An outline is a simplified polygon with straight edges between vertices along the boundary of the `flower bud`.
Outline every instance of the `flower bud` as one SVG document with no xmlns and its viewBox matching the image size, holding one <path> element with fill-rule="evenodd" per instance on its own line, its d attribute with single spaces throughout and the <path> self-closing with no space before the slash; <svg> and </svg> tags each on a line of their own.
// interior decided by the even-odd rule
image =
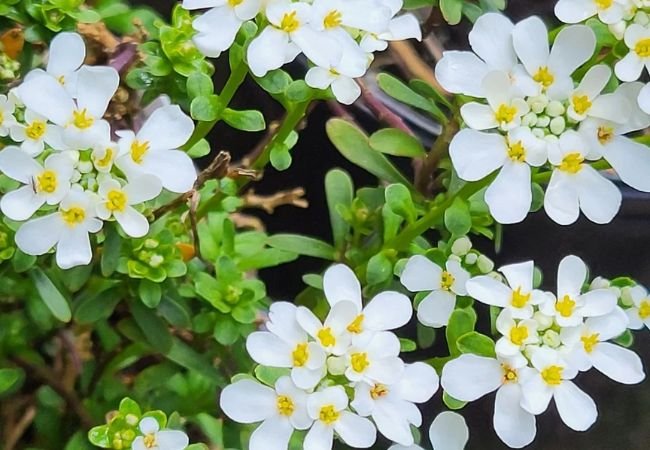
<svg viewBox="0 0 650 450">
<path fill-rule="evenodd" d="M 560 135 L 565 131 L 566 127 L 566 123 L 564 118 L 560 116 L 561 117 L 556 117 L 551 120 L 549 128 L 552 133 L 559 136 Z"/>
<path fill-rule="evenodd" d="M 522 117 L 522 124 L 523 126 L 534 127 L 537 123 L 537 116 L 534 112 L 530 112 Z"/>
<path fill-rule="evenodd" d="M 77 170 L 83 174 L 87 174 L 91 172 L 93 169 L 93 164 L 88 161 L 80 161 L 77 166 Z"/>
<path fill-rule="evenodd" d="M 590 283 L 589 290 L 602 289 L 610 287 L 610 281 L 607 279 L 601 276 L 597 277 Z"/>
<path fill-rule="evenodd" d="M 563 115 L 565 112 L 565 108 L 563 104 L 561 102 L 557 101 L 553 101 L 549 103 L 549 104 L 546 108 L 546 114 L 551 117 L 557 117 Z"/>
<path fill-rule="evenodd" d="M 534 313 L 533 318 L 536 321 L 538 325 L 538 330 L 542 331 L 545 330 L 549 329 L 553 324 L 553 318 L 544 314 L 539 311 L 538 311 Z"/>
<path fill-rule="evenodd" d="M 72 183 L 76 183 L 80 181 L 82 176 L 82 175 L 79 171 L 75 170 L 74 170 L 70 180 Z"/>
<path fill-rule="evenodd" d="M 327 359 L 327 367 L 330 374 L 335 375 L 343 375 L 346 369 L 345 360 L 343 357 L 331 357 Z"/>
<path fill-rule="evenodd" d="M 150 267 L 155 268 L 159 267 L 164 261 L 164 257 L 158 254 L 155 254 L 150 257 L 148 262 Z"/>
<path fill-rule="evenodd" d="M 482 273 L 486 274 L 490 272 L 494 269 L 494 263 L 491 259 L 484 255 L 480 255 L 477 261 L 477 265 L 479 269 Z"/>
<path fill-rule="evenodd" d="M 149 238 L 150 239 L 146 239 L 144 243 L 144 247 L 150 249 L 154 249 L 158 247 L 159 243 L 157 240 Z"/>
<path fill-rule="evenodd" d="M 648 25 L 649 22 L 650 24 L 650 18 L 646 12 L 642 11 L 637 11 L 637 12 L 634 18 L 634 23 L 644 26 Z"/>
<path fill-rule="evenodd" d="M 620 299 L 623 305 L 629 307 L 634 306 L 634 301 L 631 294 L 631 287 L 625 287 L 621 289 L 621 292 Z"/>
<path fill-rule="evenodd" d="M 616 22 L 618 23 L 608 25 L 609 31 L 614 35 L 616 39 L 621 40 L 625 37 L 624 36 L 627 26 L 627 22 L 623 21 Z"/>
<path fill-rule="evenodd" d="M 549 116 L 543 115 L 542 116 L 538 116 L 536 126 L 539 128 L 545 128 L 549 126 L 551 120 Z"/>
<path fill-rule="evenodd" d="M 548 97 L 544 95 L 538 95 L 540 96 L 530 97 L 527 101 L 533 113 L 538 114 L 542 113 L 549 103 Z"/>
<path fill-rule="evenodd" d="M 469 265 L 473 265 L 477 262 L 478 258 L 478 255 L 475 253 L 468 253 L 465 257 L 465 264 Z"/>
<path fill-rule="evenodd" d="M 452 260 L 458 262 L 458 263 L 462 263 L 462 258 L 459 256 L 454 254 L 450 254 L 452 255 L 449 255 L 448 260 Z"/>
<path fill-rule="evenodd" d="M 453 242 L 451 250 L 454 255 L 463 256 L 467 254 L 471 250 L 472 246 L 471 240 L 466 236 L 464 236 L 457 239 Z"/>
<path fill-rule="evenodd" d="M 559 333 L 549 328 L 542 336 L 542 342 L 546 345 L 552 348 L 557 348 L 561 345 L 561 341 Z"/>
<path fill-rule="evenodd" d="M 539 128 L 533 128 L 532 131 L 533 135 L 538 138 L 542 140 L 545 136 L 545 132 L 543 129 Z"/>
</svg>

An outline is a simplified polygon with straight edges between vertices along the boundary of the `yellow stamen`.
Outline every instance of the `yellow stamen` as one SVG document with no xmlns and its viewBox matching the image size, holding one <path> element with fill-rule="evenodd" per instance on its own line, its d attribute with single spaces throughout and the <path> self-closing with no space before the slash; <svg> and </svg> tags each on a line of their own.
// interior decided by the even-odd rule
<svg viewBox="0 0 650 450">
<path fill-rule="evenodd" d="M 130 147 L 130 154 L 133 161 L 137 164 L 141 164 L 145 156 L 149 149 L 149 141 L 140 141 L 134 140 Z"/>
<path fill-rule="evenodd" d="M 280 23 L 280 29 L 287 33 L 291 33 L 296 31 L 300 26 L 300 21 L 296 18 L 297 14 L 296 10 L 284 14 Z"/>
<path fill-rule="evenodd" d="M 292 353 L 293 363 L 293 367 L 303 367 L 307 362 L 309 358 L 309 352 L 307 343 L 301 343 L 296 346 Z"/>
<path fill-rule="evenodd" d="M 608 143 L 613 139 L 614 135 L 614 131 L 613 127 L 606 126 L 602 125 L 598 129 L 597 137 L 602 146 Z"/>
<path fill-rule="evenodd" d="M 38 175 L 36 177 L 35 189 L 37 193 L 46 193 L 51 194 L 56 191 L 58 185 L 57 174 L 52 170 L 47 169 L 42 172 Z"/>
<path fill-rule="evenodd" d="M 87 109 L 83 108 L 85 109 L 74 111 L 73 114 L 73 123 L 76 128 L 83 130 L 87 129 L 93 126 L 95 119 L 89 115 Z"/>
<path fill-rule="evenodd" d="M 105 152 L 103 157 L 94 159 L 95 165 L 99 168 L 107 168 L 111 163 L 113 159 L 114 151 L 112 148 L 106 148 Z"/>
<path fill-rule="evenodd" d="M 342 13 L 337 10 L 332 10 L 324 17 L 323 25 L 325 29 L 330 29 L 335 28 L 341 25 L 342 21 Z"/>
<path fill-rule="evenodd" d="M 555 307 L 556 310 L 561 316 L 566 318 L 572 316 L 576 303 L 569 295 L 565 295 L 562 299 L 557 301 Z"/>
<path fill-rule="evenodd" d="M 507 124 L 511 123 L 514 119 L 517 113 L 517 107 L 511 106 L 505 104 L 501 104 L 495 113 L 495 118 L 499 124 Z"/>
<path fill-rule="evenodd" d="M 605 10 L 611 7 L 614 2 L 614 0 L 594 0 L 598 9 L 603 10 Z"/>
<path fill-rule="evenodd" d="M 507 365 L 502 365 L 503 371 L 504 371 L 503 380 L 504 383 L 511 382 L 515 382 L 518 380 L 518 376 L 516 371 L 509 366 Z"/>
<path fill-rule="evenodd" d="M 322 407 L 321 408 L 319 414 L 319 420 L 323 422 L 328 425 L 335 423 L 340 418 L 340 413 L 336 411 L 333 405 L 327 405 Z"/>
<path fill-rule="evenodd" d="M 552 365 L 547 367 L 541 371 L 541 375 L 544 381 L 548 384 L 554 386 L 560 385 L 562 381 L 563 368 L 556 365 Z"/>
<path fill-rule="evenodd" d="M 548 67 L 544 66 L 538 69 L 538 70 L 533 76 L 534 81 L 540 84 L 545 88 L 547 88 L 553 84 L 555 79 L 554 75 L 550 71 Z"/>
<path fill-rule="evenodd" d="M 510 339 L 512 343 L 518 346 L 522 346 L 524 342 L 529 336 L 529 331 L 527 327 L 523 325 L 516 325 L 510 329 Z"/>
<path fill-rule="evenodd" d="M 71 227 L 74 227 L 82 223 L 85 219 L 85 211 L 82 207 L 74 206 L 66 210 L 61 210 L 61 214 L 64 222 Z"/>
<path fill-rule="evenodd" d="M 451 273 L 447 271 L 443 271 L 442 273 L 441 280 L 441 288 L 446 291 L 450 291 L 452 287 L 455 282 L 455 278 Z"/>
<path fill-rule="evenodd" d="M 347 330 L 351 333 L 355 334 L 359 334 L 363 331 L 363 327 L 364 315 L 360 314 L 348 325 Z"/>
<path fill-rule="evenodd" d="M 521 288 L 522 287 L 518 287 L 512 294 L 511 301 L 511 305 L 517 308 L 523 308 L 527 304 L 531 297 L 531 293 L 522 293 Z"/>
<path fill-rule="evenodd" d="M 512 161 L 517 162 L 524 162 L 526 157 L 526 151 L 521 141 L 514 143 L 508 143 L 508 156 Z"/>
<path fill-rule="evenodd" d="M 66 79 L 64 75 L 62 75 L 58 77 L 57 80 L 58 81 L 60 85 L 65 85 L 66 81 Z"/>
<path fill-rule="evenodd" d="M 360 352 L 362 353 L 355 353 L 351 355 L 351 365 L 354 371 L 360 373 L 364 371 L 370 364 L 368 358 L 367 353 Z"/>
<path fill-rule="evenodd" d="M 640 57 L 644 58 L 646 57 L 650 57 L 650 38 L 646 38 L 638 41 L 635 46 L 634 50 L 636 54 Z"/>
<path fill-rule="evenodd" d="M 642 301 L 641 302 L 639 306 L 639 317 L 643 320 L 650 318 L 650 299 Z"/>
<path fill-rule="evenodd" d="M 591 353 L 595 347 L 600 341 L 599 340 L 599 333 L 592 333 L 594 334 L 582 336 L 581 339 L 584 348 L 587 353 Z"/>
<path fill-rule="evenodd" d="M 277 408 L 280 415 L 288 417 L 292 415 L 295 409 L 295 405 L 291 398 L 282 395 L 277 397 Z"/>
<path fill-rule="evenodd" d="M 387 387 L 384 385 L 380 384 L 376 384 L 370 391 L 370 395 L 373 400 L 376 400 L 385 396 L 388 395 L 389 391 Z"/>
<path fill-rule="evenodd" d="M 317 336 L 322 346 L 327 347 L 332 347 L 336 345 L 336 339 L 332 333 L 331 328 L 325 327 L 318 331 Z"/>
<path fill-rule="evenodd" d="M 584 158 L 581 154 L 577 152 L 573 152 L 565 155 L 558 169 L 571 174 L 577 174 L 582 169 Z"/>
<path fill-rule="evenodd" d="M 592 106 L 592 102 L 587 95 L 575 95 L 572 97 L 572 101 L 575 112 L 580 115 L 584 115 Z"/>
<path fill-rule="evenodd" d="M 232 8 L 233 8 L 239 5 L 244 1 L 242 0 L 227 0 L 228 5 Z"/>
<path fill-rule="evenodd" d="M 111 190 L 107 195 L 107 199 L 105 204 L 107 209 L 112 212 L 122 212 L 126 209 L 128 198 L 124 192 L 120 190 Z"/>
<path fill-rule="evenodd" d="M 36 140 L 40 139 L 45 133 L 46 129 L 46 123 L 39 120 L 35 120 L 25 128 L 26 135 L 29 139 Z"/>
</svg>

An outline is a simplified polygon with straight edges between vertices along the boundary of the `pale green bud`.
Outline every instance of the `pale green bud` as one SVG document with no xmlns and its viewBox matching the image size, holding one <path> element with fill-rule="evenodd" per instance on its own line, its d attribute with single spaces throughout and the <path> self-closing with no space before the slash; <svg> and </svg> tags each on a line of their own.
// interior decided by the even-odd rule
<svg viewBox="0 0 650 450">
<path fill-rule="evenodd" d="M 144 243 L 144 247 L 150 249 L 154 249 L 158 247 L 159 243 L 157 240 L 153 239 L 149 238 L 151 239 L 146 239 Z"/>
<path fill-rule="evenodd" d="M 538 325 L 538 330 L 541 331 L 549 329 L 553 324 L 553 318 L 544 314 L 539 311 L 538 311 L 534 313 L 533 318 L 536 321 Z"/>
<path fill-rule="evenodd" d="M 531 112 L 522 117 L 522 125 L 525 126 L 530 127 L 534 127 L 537 123 L 537 116 L 535 113 Z"/>
<path fill-rule="evenodd" d="M 76 183 L 80 181 L 82 177 L 82 175 L 78 170 L 74 170 L 72 176 L 70 180 L 72 183 Z"/>
<path fill-rule="evenodd" d="M 621 292 L 620 299 L 623 305 L 629 307 L 634 306 L 634 301 L 631 294 L 631 288 L 629 287 L 625 287 L 620 290 L 622 291 Z"/>
<path fill-rule="evenodd" d="M 545 136 L 545 132 L 543 129 L 539 128 L 534 128 L 530 131 L 532 131 L 533 135 L 537 137 L 538 138 L 543 139 Z"/>
<path fill-rule="evenodd" d="M 149 266 L 153 268 L 156 268 L 160 266 L 164 261 L 164 257 L 158 254 L 155 254 L 150 257 L 149 262 Z"/>
<path fill-rule="evenodd" d="M 454 255 L 463 256 L 467 254 L 471 250 L 472 246 L 471 240 L 466 236 L 464 236 L 454 241 L 451 250 Z"/>
<path fill-rule="evenodd" d="M 551 120 L 549 116 L 543 115 L 542 116 L 538 116 L 536 126 L 539 128 L 545 128 L 549 126 Z"/>
<path fill-rule="evenodd" d="M 450 254 L 452 255 L 449 255 L 448 260 L 452 260 L 460 263 L 462 262 L 462 258 L 459 256 L 454 254 Z"/>
<path fill-rule="evenodd" d="M 494 263 L 491 259 L 484 255 L 480 255 L 477 261 L 477 265 L 479 269 L 482 273 L 486 274 L 490 272 L 494 269 Z"/>
<path fill-rule="evenodd" d="M 551 120 L 549 127 L 551 132 L 556 135 L 560 135 L 565 131 L 566 127 L 566 122 L 564 118 L 560 116 L 561 117 L 556 117 Z"/>
<path fill-rule="evenodd" d="M 538 114 L 542 113 L 549 103 L 548 97 L 544 95 L 539 95 L 541 96 L 530 97 L 527 101 L 533 113 Z"/>
<path fill-rule="evenodd" d="M 565 112 L 565 108 L 563 104 L 561 102 L 557 101 L 554 101 L 550 102 L 545 111 L 547 115 L 551 117 L 555 117 L 563 115 Z"/>
<path fill-rule="evenodd" d="M 478 259 L 478 255 L 475 253 L 468 253 L 465 257 L 465 263 L 468 265 L 475 265 Z"/>
<path fill-rule="evenodd" d="M 77 170 L 83 174 L 87 174 L 90 173 L 93 169 L 93 164 L 88 161 L 83 161 L 78 163 Z"/>
<path fill-rule="evenodd" d="M 542 336 L 542 342 L 546 345 L 552 348 L 557 348 L 561 345 L 561 341 L 559 333 L 549 328 Z"/>
</svg>

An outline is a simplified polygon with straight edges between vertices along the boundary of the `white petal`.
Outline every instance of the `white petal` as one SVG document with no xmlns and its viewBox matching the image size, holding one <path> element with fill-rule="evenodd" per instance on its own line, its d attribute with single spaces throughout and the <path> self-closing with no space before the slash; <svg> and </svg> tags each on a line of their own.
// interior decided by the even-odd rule
<svg viewBox="0 0 650 450">
<path fill-rule="evenodd" d="M 535 416 L 527 412 L 520 406 L 521 398 L 521 387 L 517 384 L 507 383 L 497 390 L 495 401 L 493 423 L 495 431 L 501 440 L 510 448 L 521 448 L 526 446 L 534 440 L 536 433 L 536 421 Z"/>
<path fill-rule="evenodd" d="M 325 374 L 325 369 L 323 365 L 321 368 L 315 369 L 310 369 L 306 367 L 294 367 L 291 372 L 291 377 L 295 384 L 302 389 L 307 389 L 305 390 L 313 389 L 323 378 Z"/>
<path fill-rule="evenodd" d="M 21 99 L 27 108 L 47 118 L 58 125 L 65 126 L 71 118 L 75 106 L 73 100 L 63 87 L 54 78 L 47 76 L 38 76 L 29 79 L 18 87 L 18 93 Z"/>
<path fill-rule="evenodd" d="M 580 211 L 580 207 L 577 190 L 573 181 L 568 175 L 556 169 L 552 173 L 550 181 L 545 193 L 544 200 L 544 209 L 549 217 L 558 224 L 563 225 L 569 225 L 573 223 L 578 219 Z"/>
<path fill-rule="evenodd" d="M 585 393 L 581 390 L 571 381 L 565 381 L 555 388 L 554 398 L 559 415 L 565 424 L 575 431 L 585 431 L 590 428 L 597 418 L 597 407 L 593 400 Z"/>
<path fill-rule="evenodd" d="M 323 277 L 323 287 L 326 298 L 331 307 L 340 301 L 348 301 L 357 305 L 359 312 L 362 309 L 361 286 L 354 272 L 347 266 L 343 264 L 338 264 L 329 268 L 325 273 Z"/>
<path fill-rule="evenodd" d="M 536 374 L 522 384 L 522 393 L 523 395 L 521 405 L 524 409 L 533 414 L 537 415 L 543 413 L 547 408 L 553 396 L 553 391 L 543 380 L 539 374 Z"/>
<path fill-rule="evenodd" d="M 463 120 L 466 124 L 469 127 L 476 130 L 488 130 L 497 127 L 499 124 L 496 119 L 494 111 L 490 106 L 474 102 L 470 102 L 463 105 L 460 110 Z M 490 92 L 486 90 L 488 95 Z"/>
<path fill-rule="evenodd" d="M 549 50 L 547 38 L 548 34 L 547 28 L 539 17 L 533 16 L 516 24 L 513 33 L 513 42 L 516 53 L 530 74 L 534 75 L 539 68 L 547 65 L 549 57 Z"/>
<path fill-rule="evenodd" d="M 417 316 L 419 321 L 425 325 L 436 328 L 442 327 L 447 325 L 450 317 L 456 305 L 456 296 L 452 293 L 442 290 L 436 290 L 427 295 L 419 304 L 417 310 Z"/>
<path fill-rule="evenodd" d="M 300 48 L 307 58 L 317 65 L 323 67 L 329 67 L 336 66 L 341 58 L 342 54 L 340 45 L 337 45 L 337 41 L 327 35 L 326 33 L 317 31 L 308 26 L 300 26 L 295 32 L 291 33 L 291 40 Z"/>
<path fill-rule="evenodd" d="M 194 20 L 193 25 L 198 32 L 194 39 L 194 41 L 203 54 L 210 57 L 217 57 L 222 52 L 231 47 L 243 22 L 236 16 L 234 11 L 231 7 L 226 5 L 212 9 Z"/>
<path fill-rule="evenodd" d="M 463 450 L 469 438 L 469 431 L 465 420 L 460 414 L 450 411 L 446 411 L 439 414 L 434 420 L 429 430 L 429 437 L 434 450 Z"/>
<path fill-rule="evenodd" d="M 137 134 L 138 140 L 148 142 L 152 150 L 160 150 L 176 149 L 180 147 L 188 141 L 194 129 L 194 122 L 182 111 L 178 105 L 168 105 L 156 109 L 144 124 Z"/>
<path fill-rule="evenodd" d="M 636 189 L 645 192 L 650 192 L 650 179 L 647 175 L 650 171 L 650 150 L 647 146 L 622 136 L 616 136 L 611 143 L 602 147 L 603 156 L 612 166 L 623 182 Z"/>
<path fill-rule="evenodd" d="M 441 385 L 446 392 L 454 398 L 463 401 L 474 401 L 489 393 L 494 391 L 501 386 L 504 373 L 500 363 L 496 359 L 479 356 L 471 354 L 464 354 L 459 357 L 448 362 L 443 368 L 441 379 Z"/>
<path fill-rule="evenodd" d="M 168 450 L 184 450 L 189 444 L 189 438 L 184 432 L 176 430 L 162 430 L 156 434 L 156 440 L 158 445 L 161 449 Z"/>
<path fill-rule="evenodd" d="M 603 91 L 610 79 L 613 71 L 607 66 L 603 64 L 600 64 L 589 69 L 589 70 L 584 76 L 576 90 L 577 93 L 585 95 L 586 94 L 589 98 L 593 99 L 599 95 Z"/>
<path fill-rule="evenodd" d="M 143 434 L 150 434 L 158 432 L 160 428 L 160 426 L 158 422 L 155 418 L 151 417 L 145 417 L 140 421 L 138 426 L 140 430 Z"/>
<path fill-rule="evenodd" d="M 58 266 L 63 269 L 67 269 L 78 266 L 89 264 L 92 259 L 92 251 L 88 231 L 81 226 L 78 226 L 71 230 L 67 230 L 62 233 L 57 246 L 56 255 L 56 261 Z"/>
<path fill-rule="evenodd" d="M 145 236 L 149 230 L 149 223 L 146 217 L 132 207 L 127 205 L 123 212 L 115 211 L 114 216 L 121 227 L 128 236 L 135 238 L 139 238 Z"/>
<path fill-rule="evenodd" d="M 412 307 L 410 299 L 404 295 L 393 291 L 387 291 L 379 294 L 374 297 L 363 310 L 364 318 L 363 324 L 364 328 L 374 331 L 393 330 L 401 327 L 408 323 L 412 316 Z"/>
<path fill-rule="evenodd" d="M 256 76 L 260 77 L 265 75 L 268 71 L 276 69 L 282 66 L 285 62 L 285 50 L 289 43 L 289 38 L 287 34 L 273 27 L 268 26 L 250 44 L 247 51 L 247 61 L 252 72 Z"/>
<path fill-rule="evenodd" d="M 442 273 L 442 269 L 436 264 L 424 256 L 420 255 L 415 255 L 408 259 L 400 277 L 400 282 L 411 292 L 427 291 L 441 288 L 440 283 Z"/>
<path fill-rule="evenodd" d="M 509 304 L 510 299 L 512 295 L 512 290 L 502 283 L 489 276 L 478 276 L 469 280 L 466 285 L 469 295 L 479 301 L 486 304 L 495 306 L 504 307 Z"/>
<path fill-rule="evenodd" d="M 581 297 L 584 302 L 584 306 L 580 310 L 581 314 L 587 317 L 602 316 L 613 311 L 616 306 L 617 300 L 617 295 L 612 289 L 596 289 L 583 294 Z"/>
<path fill-rule="evenodd" d="M 124 187 L 124 191 L 127 196 L 129 205 L 136 205 L 153 199 L 159 195 L 162 189 L 162 185 L 159 179 L 152 175 L 141 175 L 129 180 L 128 184 Z"/>
<path fill-rule="evenodd" d="M 650 114 L 650 83 L 645 84 L 639 93 L 638 98 L 638 105 L 646 114 Z"/>
<path fill-rule="evenodd" d="M 106 111 L 108 104 L 118 88 L 120 79 L 118 72 L 113 67 L 99 66 L 84 66 L 78 71 L 77 86 L 77 105 L 80 110 L 87 109 L 90 114 L 96 118 L 101 118 Z"/>
<path fill-rule="evenodd" d="M 386 402 L 385 404 L 379 403 L 373 412 L 372 418 L 380 433 L 390 440 L 405 445 L 411 445 L 414 441 L 409 422 L 403 417 L 400 410 L 395 407 L 394 403 L 390 403 Z"/>
<path fill-rule="evenodd" d="M 233 420 L 240 423 L 255 423 L 266 419 L 277 413 L 277 397 L 274 390 L 257 382 L 245 379 L 228 386 L 222 392 L 220 398 L 220 406 L 223 412 Z"/>
<path fill-rule="evenodd" d="M 593 104 L 588 113 L 590 116 L 618 123 L 623 123 L 627 122 L 630 116 L 629 112 L 632 106 L 628 99 L 621 95 L 614 93 L 602 95 L 593 100 Z"/>
<path fill-rule="evenodd" d="M 178 150 L 159 150 L 157 151 L 150 151 L 142 165 L 148 174 L 156 175 L 161 181 L 164 188 L 172 192 L 179 193 L 189 192 L 197 178 L 196 170 L 191 159 L 185 152 Z"/>
<path fill-rule="evenodd" d="M 511 224 L 518 223 L 524 220 L 530 210 L 532 202 L 531 179 L 531 173 L 530 168 L 527 164 L 508 161 L 504 165 L 494 181 L 490 185 L 485 193 L 485 200 L 488 205 L 491 214 L 498 223 L 505 224 Z"/>
<path fill-rule="evenodd" d="M 26 185 L 4 194 L 0 200 L 0 208 L 7 217 L 13 220 L 21 221 L 29 219 L 45 202 L 45 198 L 41 196 L 36 195 L 32 186 Z"/>
<path fill-rule="evenodd" d="M 597 14 L 598 10 L 595 0 L 560 0 L 555 7 L 555 13 L 559 20 L 565 23 L 573 24 L 578 23 Z"/>
<path fill-rule="evenodd" d="M 627 82 L 636 81 L 640 77 L 644 67 L 643 61 L 632 51 L 615 64 L 615 75 L 622 81 L 629 81 Z"/>
<path fill-rule="evenodd" d="M 276 416 L 266 419 L 252 434 L 249 441 L 249 450 L 286 450 L 293 431 L 291 424 L 287 418 Z"/>
<path fill-rule="evenodd" d="M 262 5 L 262 0 L 244 0 L 234 8 L 235 13 L 240 20 L 244 21 L 253 19 L 259 12 Z"/>
<path fill-rule="evenodd" d="M 55 38 L 51 41 L 47 68 L 47 72 L 57 77 L 61 75 L 66 75 L 77 70 L 83 63 L 86 53 L 85 44 L 80 35 L 76 33 L 65 32 L 57 34 Z"/>
<path fill-rule="evenodd" d="M 415 39 L 419 41 L 422 39 L 422 35 L 420 25 L 418 19 L 414 14 L 406 13 L 392 19 L 389 24 L 390 40 L 400 40 Z"/>
<path fill-rule="evenodd" d="M 613 380 L 625 384 L 635 384 L 639 383 L 645 379 L 645 375 L 642 362 L 638 355 L 631 350 L 606 342 L 602 342 L 597 345 L 591 354 L 592 361 L 595 368 Z"/>
<path fill-rule="evenodd" d="M 450 154 L 453 165 L 457 172 L 459 177 L 467 181 L 476 181 L 483 178 L 503 165 L 507 157 L 506 150 L 506 142 L 504 137 L 494 133 L 484 133 L 469 129 L 464 129 L 455 135 L 450 145 Z"/>
<path fill-rule="evenodd" d="M 530 292 L 533 288 L 534 266 L 534 261 L 528 261 L 522 263 L 512 264 L 501 267 L 499 271 L 503 273 L 510 286 L 514 289 L 520 288 L 525 292 Z"/>
<path fill-rule="evenodd" d="M 22 151 L 17 147 L 13 146 L 9 146 L 0 151 L 0 170 L 9 177 L 24 184 L 29 184 L 31 181 L 33 176 L 42 171 L 41 166 L 31 157 Z"/>
<path fill-rule="evenodd" d="M 434 395 L 438 388 L 439 382 L 439 378 L 434 368 L 427 364 L 422 362 L 417 362 L 405 365 L 403 375 L 395 388 L 400 397 L 410 402 L 417 403 L 422 403 L 426 402 Z"/>
<path fill-rule="evenodd" d="M 275 335 L 269 332 L 254 332 L 248 336 L 246 343 L 246 347 L 249 354 L 253 360 L 260 364 L 272 367 L 293 367 L 293 362 L 291 355 L 292 349 L 285 342 Z"/>
<path fill-rule="evenodd" d="M 320 67 L 317 66 L 310 68 L 305 77 L 305 81 L 309 87 L 313 87 L 319 89 L 327 89 L 331 85 L 335 78 L 335 77 L 330 70 Z"/>
<path fill-rule="evenodd" d="M 590 166 L 585 165 L 582 169 L 576 176 L 578 181 L 577 186 L 580 208 L 587 218 L 593 222 L 600 224 L 607 224 L 615 217 L 619 210 L 622 200 L 622 195 L 620 191 L 613 182 L 605 178 Z"/>
<path fill-rule="evenodd" d="M 183 0 L 182 5 L 183 9 L 191 10 L 209 8 L 215 7 L 225 4 L 224 0 Z"/>
<path fill-rule="evenodd" d="M 512 41 L 512 33 L 514 26 L 510 20 L 504 15 L 496 13 L 488 13 L 479 17 L 474 26 L 469 34 L 469 41 L 472 48 L 477 55 L 489 64 L 492 69 L 497 69 L 508 71 L 512 69 L 517 63 L 517 58 L 514 52 Z"/>
<path fill-rule="evenodd" d="M 269 320 L 266 324 L 266 328 L 271 332 L 276 335 L 289 344 L 301 343 L 307 341 L 307 334 L 296 321 L 296 312 L 297 308 L 294 304 L 287 302 L 273 302 L 269 311 Z"/>
<path fill-rule="evenodd" d="M 308 432 L 304 440 L 303 445 L 303 450 L 331 450 L 333 442 L 333 428 L 325 425 L 321 422 L 317 421 Z"/>
<path fill-rule="evenodd" d="M 343 441 L 350 446 L 356 448 L 369 448 L 376 442 L 376 429 L 370 420 L 361 417 L 348 411 L 342 411 L 339 420 L 334 424 L 334 428 Z"/>
<path fill-rule="evenodd" d="M 484 93 L 482 85 L 482 80 L 488 72 L 488 66 L 474 54 L 466 51 L 448 51 L 443 54 L 443 58 L 435 65 L 435 74 L 437 79 L 443 87 L 443 88 L 452 93 L 463 94 L 475 97 L 484 97 Z"/>
<path fill-rule="evenodd" d="M 556 38 L 550 53 L 548 64 L 552 71 L 564 75 L 570 75 L 579 67 L 586 62 L 593 56 L 596 45 L 596 37 L 594 32 L 588 26 L 582 25 L 574 25 L 562 29 Z"/>
<path fill-rule="evenodd" d="M 360 87 L 354 79 L 340 74 L 331 84 L 332 92 L 338 101 L 343 104 L 349 105 L 358 99 L 361 94 L 361 90 Z"/>
<path fill-rule="evenodd" d="M 558 294 L 558 298 L 568 294 L 573 297 L 579 294 L 583 284 L 586 280 L 587 274 L 587 268 L 583 260 L 578 257 L 573 255 L 568 255 L 562 259 L 559 265 L 557 278 Z"/>
</svg>

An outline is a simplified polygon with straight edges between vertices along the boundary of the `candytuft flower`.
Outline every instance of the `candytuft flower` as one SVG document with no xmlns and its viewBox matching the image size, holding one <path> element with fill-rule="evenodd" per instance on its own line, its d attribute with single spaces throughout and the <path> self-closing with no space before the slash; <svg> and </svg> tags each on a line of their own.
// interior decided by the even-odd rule
<svg viewBox="0 0 650 450">
<path fill-rule="evenodd" d="M 157 420 L 152 417 L 145 417 L 140 422 L 138 426 L 143 435 L 136 437 L 131 446 L 133 450 L 184 450 L 189 444 L 188 436 L 184 432 L 176 430 L 160 430 L 160 426 Z"/>
</svg>

